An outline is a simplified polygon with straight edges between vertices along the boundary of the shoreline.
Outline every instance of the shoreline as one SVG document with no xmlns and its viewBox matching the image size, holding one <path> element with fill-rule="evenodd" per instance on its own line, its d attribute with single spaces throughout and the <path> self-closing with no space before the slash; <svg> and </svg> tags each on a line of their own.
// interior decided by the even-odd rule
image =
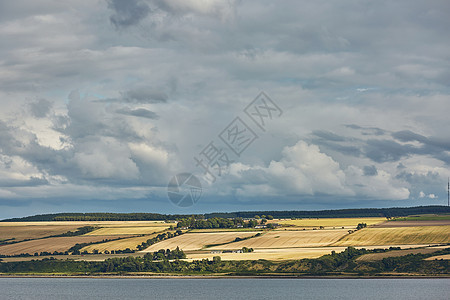
<svg viewBox="0 0 450 300">
<path fill-rule="evenodd" d="M 101 279 L 450 279 L 450 275 L 439 275 L 435 276 L 425 275 L 382 275 L 378 276 L 374 275 L 370 276 L 331 275 L 318 276 L 310 275 L 299 276 L 291 275 L 263 275 L 259 276 L 253 275 L 241 275 L 243 276 L 235 275 L 53 275 L 45 274 L 41 275 L 37 274 L 23 275 L 12 275 L 0 274 L 0 279 L 5 278 L 47 278 L 51 279 L 58 278 L 68 278 Z"/>
</svg>

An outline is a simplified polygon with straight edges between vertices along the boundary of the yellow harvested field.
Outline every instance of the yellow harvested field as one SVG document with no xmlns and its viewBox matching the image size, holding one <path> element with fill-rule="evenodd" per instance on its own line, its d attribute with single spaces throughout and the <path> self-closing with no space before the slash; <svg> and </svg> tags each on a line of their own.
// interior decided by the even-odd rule
<svg viewBox="0 0 450 300">
<path fill-rule="evenodd" d="M 204 253 L 187 253 L 187 259 L 190 260 L 211 259 L 215 256 L 220 256 L 222 260 L 256 260 L 261 259 L 278 261 L 279 260 L 295 260 L 307 258 L 317 258 L 327 254 L 331 254 L 331 251 L 341 252 L 345 250 L 345 247 L 325 247 L 323 248 L 305 248 L 261 249 L 257 249 L 253 252 L 249 253 L 210 253 L 212 252 Z"/>
<path fill-rule="evenodd" d="M 87 251 L 90 253 L 92 253 L 94 249 L 99 250 L 97 251 L 103 252 L 106 250 L 110 251 L 113 250 L 124 250 L 127 248 L 129 248 L 133 250 L 137 250 L 137 246 L 146 241 L 156 236 L 158 234 L 152 234 L 154 235 L 149 235 L 137 237 L 128 238 L 119 240 L 111 241 L 99 244 L 89 245 L 81 249 L 81 251 Z"/>
<path fill-rule="evenodd" d="M 78 243 L 84 243 L 100 241 L 106 239 L 118 238 L 115 236 L 76 236 L 74 237 L 58 237 L 26 241 L 18 243 L 0 246 L 0 254 L 5 255 L 17 255 L 22 253 L 26 253 L 33 254 L 36 252 L 55 252 L 53 251 L 63 252 L 67 250 L 73 246 Z"/>
<path fill-rule="evenodd" d="M 334 250 L 337 254 L 343 251 L 348 247 L 319 247 L 311 248 L 305 247 L 307 248 L 283 248 L 261 249 L 255 249 L 254 252 L 248 253 L 210 253 L 214 250 L 204 251 L 195 251 L 187 252 L 187 260 L 192 260 L 211 259 L 215 256 L 220 256 L 222 260 L 255 260 L 262 259 L 275 261 L 286 260 L 295 260 L 309 258 L 317 258 L 329 254 Z M 357 248 L 373 249 L 378 248 L 389 248 L 390 245 L 386 246 L 378 246 L 356 247 Z M 393 245 L 394 247 L 407 248 L 412 248 L 412 245 Z M 426 245 L 417 245 L 417 247 L 423 247 Z M 438 247 L 433 247 L 435 252 Z M 408 251 L 415 251 L 413 250 L 405 250 Z M 417 249 L 420 251 L 424 249 Z"/>
<path fill-rule="evenodd" d="M 169 228 L 169 226 L 153 226 L 149 227 L 145 226 L 130 226 L 128 227 L 108 227 L 100 228 L 91 232 L 87 233 L 86 236 L 109 235 L 135 235 L 146 234 L 146 235 L 164 231 L 165 230 Z"/>
<path fill-rule="evenodd" d="M 14 238 L 19 241 L 26 239 L 35 239 L 54 235 L 58 235 L 70 231 L 76 231 L 76 229 L 85 226 L 91 226 L 106 227 L 88 235 L 105 235 L 128 234 L 132 235 L 141 234 L 151 234 L 154 232 L 158 232 L 170 227 L 172 225 L 177 225 L 174 223 L 166 223 L 162 221 L 91 221 L 50 221 L 48 222 L 0 222 L 0 240 L 5 240 Z M 108 233 L 108 228 L 111 228 L 110 233 Z"/>
<path fill-rule="evenodd" d="M 258 249 L 265 248 L 286 248 L 309 247 L 315 247 L 328 246 L 335 242 L 348 233 L 346 229 L 336 229 L 334 230 L 316 230 L 294 231 L 270 231 L 258 237 L 242 241 L 232 243 L 220 246 L 217 246 L 210 248 L 215 250 L 224 249 L 240 249 L 243 247 Z"/>
<path fill-rule="evenodd" d="M 377 245 L 395 245 L 418 244 L 431 244 L 450 243 L 450 226 L 426 226 L 422 227 L 406 227 L 384 228 L 367 228 L 360 230 L 348 235 L 338 242 L 332 245 L 335 246 L 354 246 Z"/>
<path fill-rule="evenodd" d="M 207 245 L 225 243 L 233 241 L 236 237 L 242 238 L 254 236 L 258 232 L 220 232 L 218 233 L 188 233 L 169 239 L 160 242 L 153 245 L 142 251 L 145 252 L 153 252 L 157 251 L 161 249 L 175 249 L 177 246 L 181 249 L 185 251 L 195 250 L 199 250 Z"/>
<path fill-rule="evenodd" d="M 444 260 L 450 260 L 450 254 L 445 254 L 447 255 L 440 255 L 427 258 L 424 260 L 435 260 L 435 259 L 439 260 L 443 259 Z"/>
<path fill-rule="evenodd" d="M 366 254 L 361 256 L 356 259 L 358 261 L 376 261 L 381 260 L 385 258 L 392 257 L 404 256 L 410 254 L 428 254 L 440 250 L 433 247 L 429 247 L 431 248 L 410 249 L 400 250 L 395 250 L 382 253 L 374 253 Z"/>
<path fill-rule="evenodd" d="M 317 228 L 321 226 L 326 227 L 356 227 L 360 223 L 366 223 L 367 225 L 371 225 L 379 223 L 386 221 L 386 218 L 382 217 L 370 217 L 366 218 L 320 218 L 318 219 L 314 218 L 310 219 L 304 218 L 306 219 L 288 220 L 274 220 L 270 222 L 277 223 L 284 225 L 290 225 L 300 227 L 317 227 Z"/>
<path fill-rule="evenodd" d="M 28 239 L 33 239 L 45 237 L 54 235 L 58 235 L 69 231 L 73 231 L 82 226 L 76 225 L 16 225 L 19 223 L 15 223 L 15 225 L 3 225 L 6 223 L 0 223 L 0 240 L 12 239 L 13 238 L 17 241 Z"/>
</svg>

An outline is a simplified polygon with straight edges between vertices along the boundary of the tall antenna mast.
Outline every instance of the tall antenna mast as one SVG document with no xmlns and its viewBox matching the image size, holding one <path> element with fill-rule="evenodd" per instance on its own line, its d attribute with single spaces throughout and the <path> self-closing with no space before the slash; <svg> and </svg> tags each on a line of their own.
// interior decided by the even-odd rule
<svg viewBox="0 0 450 300">
<path fill-rule="evenodd" d="M 448 205 L 450 208 L 450 176 L 448 179 L 448 184 L 447 188 L 448 194 Z"/>
</svg>

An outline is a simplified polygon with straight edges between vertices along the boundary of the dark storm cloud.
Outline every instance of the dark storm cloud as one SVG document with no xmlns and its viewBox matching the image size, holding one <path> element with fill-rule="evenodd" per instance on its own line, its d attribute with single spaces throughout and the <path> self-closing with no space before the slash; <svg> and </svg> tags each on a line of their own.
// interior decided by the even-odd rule
<svg viewBox="0 0 450 300">
<path fill-rule="evenodd" d="M 46 117 L 49 112 L 53 104 L 53 103 L 45 99 L 40 99 L 36 101 L 31 103 L 30 104 L 30 110 L 33 115 L 37 118 L 42 118 Z"/>
<path fill-rule="evenodd" d="M 406 131 L 400 131 L 392 133 L 392 136 L 396 139 L 403 142 L 409 142 L 416 141 L 421 143 L 425 145 L 426 147 L 431 148 L 436 148 L 433 150 L 437 151 L 442 150 L 446 151 L 450 151 L 450 141 L 435 137 L 426 137 L 408 130 L 404 130 Z"/>
<path fill-rule="evenodd" d="M 399 163 L 396 168 L 399 170 L 403 170 L 407 168 L 406 167 L 403 163 Z"/>
<path fill-rule="evenodd" d="M 91 131 L 80 136 L 79 133 L 82 128 L 74 128 L 82 123 L 71 118 L 69 130 L 64 130 L 65 133 L 76 134 L 69 137 L 74 146 L 58 150 L 53 148 L 41 145 L 38 141 L 36 135 L 26 130 L 9 126 L 0 120 L 0 153 L 10 157 L 19 157 L 47 176 L 64 176 L 70 183 L 85 184 L 107 184 L 111 186 L 126 186 L 132 184 L 141 184 L 135 175 L 136 168 L 129 156 L 129 151 L 118 142 L 105 136 L 111 131 L 117 136 L 118 134 L 127 135 L 127 133 L 114 129 L 103 129 L 102 135 Z M 32 177 L 28 180 L 19 181 L 7 178 L 0 182 L 0 186 L 16 187 L 23 186 L 35 186 L 48 184 L 47 179 Z M 109 171 L 103 172 L 100 167 L 106 167 L 107 164 Z M 125 137 L 120 137 L 119 141 L 124 141 Z M 133 137 L 127 137 L 127 140 L 133 140 Z"/>
<path fill-rule="evenodd" d="M 314 130 L 312 133 L 313 137 L 311 138 L 311 142 L 315 144 L 325 148 L 329 150 L 335 151 L 343 154 L 352 156 L 357 157 L 361 155 L 361 149 L 356 145 L 354 145 L 354 142 L 358 142 L 356 138 L 339 135 L 330 131 L 320 130 Z"/>
<path fill-rule="evenodd" d="M 418 141 L 424 143 L 425 143 L 429 140 L 427 138 L 421 135 L 408 130 L 404 130 L 406 131 L 400 131 L 392 133 L 392 136 L 398 140 L 404 142 Z"/>
<path fill-rule="evenodd" d="M 439 184 L 440 181 L 442 181 L 439 175 L 439 173 L 430 171 L 424 174 L 420 174 L 406 171 L 403 171 L 396 175 L 396 178 L 404 180 L 411 184 L 412 186 L 427 185 L 434 185 Z"/>
<path fill-rule="evenodd" d="M 27 180 L 11 180 L 13 179 L 5 180 L 0 180 L 0 187 L 20 187 L 33 186 L 46 185 L 49 183 L 46 179 L 33 177 Z"/>
<path fill-rule="evenodd" d="M 113 118 L 115 110 L 109 108 L 104 101 L 91 101 L 84 99 L 80 99 L 78 92 L 74 91 L 69 94 L 70 101 L 67 106 L 68 111 L 66 116 L 58 116 L 54 118 L 54 129 L 68 136 L 72 140 L 76 142 L 94 138 L 105 137 L 111 137 L 123 141 L 139 141 L 143 138 L 138 135 L 129 123 L 123 118 Z"/>
<path fill-rule="evenodd" d="M 365 166 L 363 167 L 363 171 L 365 176 L 374 176 L 378 174 L 378 172 L 376 166 L 372 165 L 370 166 Z"/>
<path fill-rule="evenodd" d="M 150 7 L 144 1 L 138 0 L 108 0 L 108 7 L 113 10 L 114 10 L 114 14 L 110 16 L 110 20 L 113 25 L 118 29 L 125 28 L 137 24 L 148 15 L 151 11 Z"/>
<path fill-rule="evenodd" d="M 6 123 L 1 120 L 0 121 L 0 150 L 5 151 L 10 148 L 21 144 L 20 142 L 16 141 L 9 127 Z"/>
<path fill-rule="evenodd" d="M 136 109 L 123 108 L 116 110 L 117 113 L 125 115 L 133 116 L 151 119 L 159 119 L 159 117 L 156 113 L 146 109 L 142 108 Z"/>
<path fill-rule="evenodd" d="M 428 155 L 433 157 L 444 162 L 448 165 L 450 164 L 450 154 L 449 156 L 450 148 L 450 141 L 439 137 L 432 137 L 434 136 L 427 137 L 413 132 L 408 130 L 391 133 L 393 134 L 391 135 L 396 139 L 402 142 L 418 142 L 422 144 L 414 149 L 413 154 L 417 154 Z"/>
<path fill-rule="evenodd" d="M 415 155 L 423 155 L 432 157 L 445 163 L 450 165 L 450 142 L 441 138 L 431 137 L 427 137 L 408 130 L 395 132 L 390 135 L 395 139 L 381 138 L 373 138 L 389 133 L 381 128 L 370 127 L 370 128 L 360 126 L 355 124 L 351 124 L 344 127 L 361 131 L 363 136 L 369 136 L 369 138 L 365 139 L 348 136 L 339 135 L 329 131 L 317 130 L 312 132 L 313 137 L 310 141 L 327 149 L 351 156 L 358 157 L 366 157 L 377 163 L 396 162 Z M 419 145 L 413 143 L 419 141 Z"/>
<path fill-rule="evenodd" d="M 142 87 L 140 88 L 131 89 L 122 93 L 122 99 L 127 102 L 132 103 L 162 103 L 167 102 L 168 98 L 167 94 L 163 92 L 151 89 L 151 88 Z"/>
<path fill-rule="evenodd" d="M 18 156 L 20 157 L 34 166 L 39 170 L 51 174 L 57 175 L 70 172 L 72 166 L 68 161 L 71 155 L 71 150 L 55 150 L 51 148 L 43 146 L 39 144 L 35 135 L 25 130 L 6 125 L 4 122 L 0 121 L 0 153 L 11 157 Z M 20 183 L 13 180 L 8 184 L 16 185 L 20 184 L 32 186 L 43 184 L 45 184 L 45 180 L 36 178 Z"/>
<path fill-rule="evenodd" d="M 356 145 L 339 143 L 332 140 L 327 140 L 323 138 L 313 138 L 312 137 L 311 142 L 322 147 L 324 147 L 329 150 L 335 151 L 343 154 L 355 157 L 359 157 L 362 153 L 360 148 Z"/>
<path fill-rule="evenodd" d="M 392 137 L 396 140 L 380 139 L 370 139 L 365 142 L 364 151 L 365 155 L 372 160 L 379 163 L 400 161 L 400 160 L 413 155 L 426 155 L 442 161 L 447 164 L 450 164 L 450 156 L 448 153 L 450 150 L 450 142 L 436 137 L 428 137 L 409 131 L 401 131 L 392 133 Z M 417 142 L 422 143 L 419 145 L 415 145 L 410 142 Z"/>
<path fill-rule="evenodd" d="M 407 171 L 403 171 L 396 175 L 396 179 L 407 182 L 409 183 L 411 192 L 416 198 L 418 197 L 422 198 L 424 197 L 419 195 L 422 193 L 426 195 L 427 194 L 438 194 L 443 191 L 447 183 L 446 178 L 442 178 L 442 175 L 437 172 L 430 171 L 421 174 L 416 172 Z"/>
<path fill-rule="evenodd" d="M 341 142 L 346 141 L 346 138 L 338 135 L 329 131 L 319 130 L 315 130 L 311 133 L 314 135 L 320 138 L 330 141 Z"/>
<path fill-rule="evenodd" d="M 360 157 L 362 153 L 361 149 L 358 146 L 344 145 L 335 144 L 327 143 L 326 146 L 330 149 L 334 151 L 342 153 L 342 154 L 351 156 L 356 157 Z M 319 142 L 318 144 L 320 145 L 324 145 L 326 144 L 324 143 Z"/>
<path fill-rule="evenodd" d="M 343 125 L 347 128 L 358 130 L 360 131 L 362 135 L 373 135 L 380 136 L 386 134 L 386 131 L 380 128 L 374 127 L 364 127 L 354 124 L 349 124 L 347 125 Z"/>
<path fill-rule="evenodd" d="M 411 145 L 404 145 L 391 140 L 384 139 L 380 140 L 376 139 L 370 139 L 366 141 L 364 148 L 364 152 L 365 156 L 378 163 L 391 162 L 398 161 L 407 157 L 411 154 L 417 152 L 416 148 Z"/>
</svg>

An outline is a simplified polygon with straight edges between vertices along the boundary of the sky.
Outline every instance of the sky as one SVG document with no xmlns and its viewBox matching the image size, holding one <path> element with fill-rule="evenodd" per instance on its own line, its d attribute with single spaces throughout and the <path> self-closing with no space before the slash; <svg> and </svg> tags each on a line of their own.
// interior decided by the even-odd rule
<svg viewBox="0 0 450 300">
<path fill-rule="evenodd" d="M 0 1 L 0 218 L 59 212 L 124 212 L 193 213 L 254 210 L 298 210 L 426 205 L 443 205 L 447 203 L 447 179 L 450 175 L 450 37 L 450 1 L 353 1 L 129 0 L 85 0 L 67 1 L 45 0 Z M 181 207 L 168 198 L 168 183 L 182 173 L 193 174 L 201 183 L 192 206 Z M 187 195 L 194 191 L 183 185 L 178 194 Z"/>
</svg>

